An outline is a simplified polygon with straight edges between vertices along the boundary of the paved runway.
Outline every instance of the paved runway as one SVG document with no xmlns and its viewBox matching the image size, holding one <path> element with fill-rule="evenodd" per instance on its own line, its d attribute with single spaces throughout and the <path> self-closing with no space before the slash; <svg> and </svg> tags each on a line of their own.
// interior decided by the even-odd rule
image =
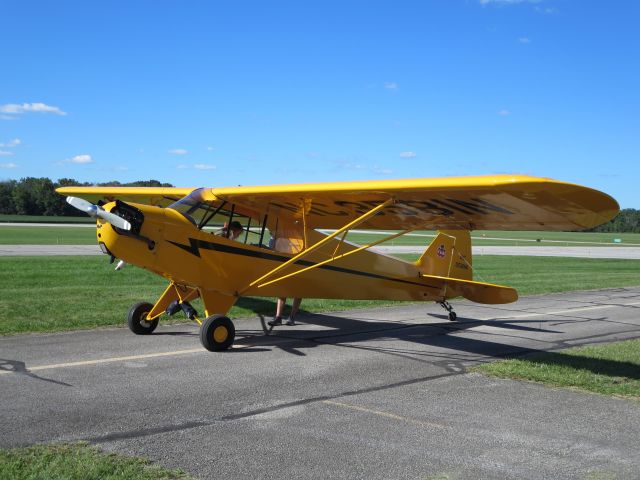
<svg viewBox="0 0 640 480">
<path fill-rule="evenodd" d="M 466 371 L 471 365 L 537 350 L 557 350 L 576 345 L 640 337 L 640 287 L 526 297 L 511 305 L 491 306 L 454 302 L 461 322 L 451 324 L 434 303 L 301 316 L 299 326 L 278 328 L 273 336 L 264 336 L 259 318 L 237 320 L 237 348 L 216 355 L 201 348 L 194 325 L 160 326 L 156 334 L 143 338 L 117 329 L 0 338 L 0 447 L 44 442 L 86 440 L 107 450 L 146 456 L 167 467 L 180 467 L 201 478 L 300 478 L 373 479 L 406 478 L 507 479 L 639 478 L 640 410 L 638 402 L 546 387 L 530 383 L 490 379 Z M 593 366 L 602 372 L 616 368 L 610 361 Z"/>
<path fill-rule="evenodd" d="M 572 257 L 591 258 L 603 258 L 640 259 L 640 247 L 555 247 L 539 246 L 535 247 L 519 246 L 475 246 L 471 248 L 474 255 L 506 255 Z M 0 245 L 0 256 L 47 256 L 70 255 L 98 255 L 102 253 L 97 245 Z M 424 247 L 408 246 L 389 246 L 387 247 L 377 247 L 371 250 L 389 254 L 400 253 L 420 253 L 424 252 Z"/>
</svg>

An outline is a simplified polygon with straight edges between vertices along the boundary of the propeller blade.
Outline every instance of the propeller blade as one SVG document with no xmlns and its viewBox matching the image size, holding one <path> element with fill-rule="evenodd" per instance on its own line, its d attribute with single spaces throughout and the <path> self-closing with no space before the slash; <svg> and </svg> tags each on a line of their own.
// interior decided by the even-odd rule
<svg viewBox="0 0 640 480">
<path fill-rule="evenodd" d="M 131 230 L 131 225 L 128 221 L 117 215 L 99 208 L 96 212 L 97 216 L 107 221 L 116 227 L 125 230 Z"/>
<path fill-rule="evenodd" d="M 66 197 L 67 204 L 68 203 L 77 209 L 88 214 L 93 217 L 96 217 L 96 212 L 99 208 L 97 206 L 81 198 L 73 197 L 70 196 Z"/>
<path fill-rule="evenodd" d="M 125 230 L 131 230 L 131 225 L 128 221 L 117 215 L 107 211 L 83 199 L 69 196 L 65 199 L 69 204 L 81 211 L 86 213 L 93 217 L 99 217 L 116 227 Z"/>
</svg>

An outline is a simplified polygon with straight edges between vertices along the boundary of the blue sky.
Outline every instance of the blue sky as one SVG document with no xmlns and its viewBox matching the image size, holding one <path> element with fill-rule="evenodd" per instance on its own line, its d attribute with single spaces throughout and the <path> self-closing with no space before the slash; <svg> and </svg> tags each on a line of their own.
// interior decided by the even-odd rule
<svg viewBox="0 0 640 480">
<path fill-rule="evenodd" d="M 179 186 L 220 186 L 509 173 L 524 173 L 583 184 L 612 194 L 623 207 L 640 208 L 640 38 L 640 2 L 629 0 L 612 2 L 577 0 L 255 1 L 56 1 L 0 0 L 0 73 L 0 179 L 43 176 L 93 182 L 156 179 Z"/>
</svg>

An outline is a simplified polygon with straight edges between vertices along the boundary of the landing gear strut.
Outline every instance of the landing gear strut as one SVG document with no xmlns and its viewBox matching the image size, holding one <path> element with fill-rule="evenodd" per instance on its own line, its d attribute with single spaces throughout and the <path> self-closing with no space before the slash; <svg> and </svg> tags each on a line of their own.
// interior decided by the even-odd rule
<svg viewBox="0 0 640 480">
<path fill-rule="evenodd" d="M 449 320 L 453 322 L 457 320 L 457 315 L 453 310 L 453 308 L 450 303 L 445 300 L 437 303 L 448 312 Z"/>
</svg>

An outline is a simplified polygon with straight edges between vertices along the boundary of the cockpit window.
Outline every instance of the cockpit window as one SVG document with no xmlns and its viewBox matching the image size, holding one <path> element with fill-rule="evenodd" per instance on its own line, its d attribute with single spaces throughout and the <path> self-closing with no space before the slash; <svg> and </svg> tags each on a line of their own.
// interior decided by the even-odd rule
<svg viewBox="0 0 640 480">
<path fill-rule="evenodd" d="M 220 204 L 224 202 L 203 202 L 203 195 L 204 189 L 201 188 L 196 190 L 187 196 L 170 205 L 167 207 L 177 211 L 187 218 L 192 223 L 198 228 L 202 228 L 207 222 L 207 217 L 217 209 L 216 203 Z"/>
<path fill-rule="evenodd" d="M 189 195 L 167 207 L 179 212 L 195 226 L 203 231 L 230 238 L 228 226 L 238 221 L 242 227 L 242 232 L 234 239 L 240 242 L 257 246 L 263 245 L 266 230 L 263 226 L 267 216 L 261 217 L 254 212 L 245 211 L 232 204 L 222 200 L 214 201 L 204 201 L 203 188 L 192 191 Z"/>
</svg>

